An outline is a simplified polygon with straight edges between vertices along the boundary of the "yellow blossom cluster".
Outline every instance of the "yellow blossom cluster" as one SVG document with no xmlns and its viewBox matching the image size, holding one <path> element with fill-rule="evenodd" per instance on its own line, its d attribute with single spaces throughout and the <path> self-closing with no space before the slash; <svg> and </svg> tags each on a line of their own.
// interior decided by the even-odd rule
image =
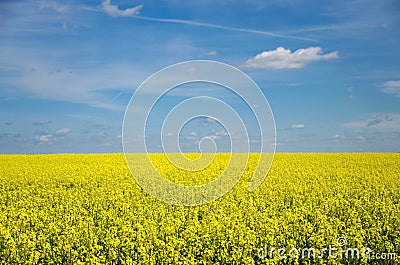
<svg viewBox="0 0 400 265">
<path fill-rule="evenodd" d="M 336 243 L 337 238 L 345 236 L 348 246 L 360 248 L 370 247 L 374 252 L 392 252 L 400 255 L 400 154 L 276 154 L 271 170 L 261 186 L 253 192 L 247 191 L 257 157 L 252 154 L 243 176 L 234 188 L 218 200 L 203 205 L 187 207 L 166 204 L 150 195 L 137 184 L 126 164 L 123 154 L 72 155 L 0 155 L 0 264 L 339 264 L 370 264 L 372 260 L 296 259 L 280 259 L 277 255 L 262 259 L 257 251 L 264 246 L 294 248 L 312 247 L 318 250 Z M 217 178 L 230 156 L 217 154 L 210 168 L 188 175 L 176 174 L 180 170 L 169 166 L 162 155 L 153 155 L 155 167 L 175 183 L 199 185 Z M 136 160 L 140 163 L 147 155 L 138 153 Z M 398 257 L 386 264 L 400 264 Z"/>
</svg>

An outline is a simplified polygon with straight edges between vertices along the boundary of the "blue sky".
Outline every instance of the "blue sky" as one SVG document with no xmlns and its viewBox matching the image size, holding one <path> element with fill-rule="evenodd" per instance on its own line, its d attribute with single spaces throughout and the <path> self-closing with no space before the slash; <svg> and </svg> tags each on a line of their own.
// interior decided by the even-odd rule
<svg viewBox="0 0 400 265">
<path fill-rule="evenodd" d="M 130 1 L 124 0 L 102 1 L 0 1 L 0 153 L 122 152 L 121 130 L 125 109 L 134 91 L 148 76 L 172 64 L 190 60 L 215 60 L 235 66 L 255 80 L 268 100 L 275 118 L 277 135 L 277 152 L 400 151 L 400 52 L 398 48 L 400 41 L 400 5 L 398 1 L 377 0 L 315 1 L 276 0 L 266 1 L 178 1 Z M 216 138 L 225 139 L 221 127 L 199 131 L 189 126 L 182 131 L 181 144 L 189 144 L 194 138 L 211 134 Z"/>
</svg>

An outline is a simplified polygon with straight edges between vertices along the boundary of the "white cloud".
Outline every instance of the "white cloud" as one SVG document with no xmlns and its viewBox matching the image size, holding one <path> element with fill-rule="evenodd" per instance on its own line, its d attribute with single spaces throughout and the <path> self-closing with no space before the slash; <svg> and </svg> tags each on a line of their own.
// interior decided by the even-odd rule
<svg viewBox="0 0 400 265">
<path fill-rule="evenodd" d="M 52 142 L 51 143 L 52 135 L 50 134 L 46 134 L 44 135 L 40 135 L 36 136 L 36 140 L 40 143 L 38 144 L 43 144 L 48 143 L 46 144 L 51 144 Z"/>
<path fill-rule="evenodd" d="M 203 126 L 207 126 L 214 123 L 218 122 L 217 120 L 211 117 L 207 117 L 206 119 L 202 124 Z"/>
<path fill-rule="evenodd" d="M 322 49 L 319 47 L 311 47 L 303 49 L 299 49 L 293 52 L 291 50 L 279 47 L 275 50 L 265 51 L 246 61 L 245 67 L 249 68 L 262 69 L 297 69 L 305 67 L 309 63 L 313 61 L 326 60 L 338 58 L 338 52 L 333 52 L 325 54 L 322 54 Z"/>
<path fill-rule="evenodd" d="M 197 71 L 195 67 L 188 67 L 190 68 L 186 69 L 186 72 L 191 75 L 197 74 L 196 73 Z"/>
<path fill-rule="evenodd" d="M 197 137 L 188 135 L 186 138 L 186 140 L 193 140 L 191 141 L 196 140 L 197 140 Z"/>
<path fill-rule="evenodd" d="M 198 134 L 195 132 L 190 132 L 186 137 L 187 140 L 197 140 L 198 136 L 197 138 Z"/>
<path fill-rule="evenodd" d="M 347 92 L 348 90 L 348 93 L 347 98 L 349 99 L 353 99 L 355 98 L 354 91 L 354 87 L 348 87 Z"/>
<path fill-rule="evenodd" d="M 218 135 L 211 135 L 207 137 L 215 140 L 218 140 L 222 137 Z"/>
<path fill-rule="evenodd" d="M 99 132 L 95 135 L 98 136 L 96 137 L 103 138 L 107 136 L 107 133 L 103 131 Z"/>
<path fill-rule="evenodd" d="M 305 125 L 303 124 L 295 124 L 291 125 L 291 128 L 294 129 L 301 129 L 305 128 Z"/>
<path fill-rule="evenodd" d="M 62 128 L 64 129 L 57 130 L 55 133 L 56 135 L 61 136 L 65 136 L 70 133 L 71 129 L 69 128 Z"/>
<path fill-rule="evenodd" d="M 224 136 L 222 137 L 228 136 L 227 132 L 224 130 L 219 130 L 221 131 L 216 131 L 215 130 L 214 135 L 219 136 Z"/>
<path fill-rule="evenodd" d="M 213 50 L 214 51 L 211 51 L 207 54 L 210 56 L 216 56 L 217 55 L 217 51 Z"/>
<path fill-rule="evenodd" d="M 385 93 L 393 95 L 397 97 L 400 97 L 400 80 L 395 80 L 397 81 L 388 81 L 384 83 L 383 83 L 381 91 Z"/>
<path fill-rule="evenodd" d="M 345 138 L 345 137 L 339 134 L 335 134 L 333 137 L 332 141 L 336 143 L 340 142 L 341 140 Z"/>
<path fill-rule="evenodd" d="M 131 16 L 139 14 L 139 11 L 142 9 L 143 5 L 139 5 L 131 8 L 128 8 L 124 10 L 119 9 L 117 5 L 112 5 L 110 2 L 110 0 L 105 0 L 102 4 L 102 8 L 105 13 L 111 16 L 115 17 L 124 16 L 124 17 Z"/>
<path fill-rule="evenodd" d="M 252 104 L 251 107 L 256 109 L 257 108 L 261 107 L 260 106 L 259 104 Z"/>
</svg>

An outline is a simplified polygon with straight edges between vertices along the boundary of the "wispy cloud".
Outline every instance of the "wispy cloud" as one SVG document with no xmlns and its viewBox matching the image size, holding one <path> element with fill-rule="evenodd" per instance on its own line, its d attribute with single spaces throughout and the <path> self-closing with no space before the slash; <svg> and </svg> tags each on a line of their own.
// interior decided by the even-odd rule
<svg viewBox="0 0 400 265">
<path fill-rule="evenodd" d="M 106 132 L 102 131 L 100 133 L 99 131 L 96 135 L 96 137 L 103 138 L 107 136 L 108 134 Z"/>
<path fill-rule="evenodd" d="M 351 86 L 350 88 L 349 86 L 347 90 L 348 92 L 347 98 L 350 99 L 354 99 L 355 97 L 354 91 L 354 87 Z"/>
<path fill-rule="evenodd" d="M 400 97 L 400 80 L 395 80 L 397 81 L 388 81 L 384 83 L 383 84 L 381 90 L 383 92 L 387 94 L 393 95 L 397 97 Z"/>
<path fill-rule="evenodd" d="M 40 3 L 39 8 L 41 10 L 46 9 L 50 9 L 55 11 L 58 13 L 62 14 L 67 13 L 70 9 L 71 8 L 67 5 L 60 4 L 56 2 L 52 1 L 48 1 Z"/>
<path fill-rule="evenodd" d="M 382 123 L 384 121 L 391 121 L 394 119 L 388 114 L 384 114 L 380 115 L 373 115 L 366 125 L 367 127 L 376 125 Z"/>
<path fill-rule="evenodd" d="M 196 132 L 191 132 L 190 134 L 186 136 L 186 139 L 189 140 L 197 140 L 198 138 L 198 136 Z"/>
<path fill-rule="evenodd" d="M 69 128 L 65 128 L 58 130 L 54 133 L 58 136 L 62 136 L 61 137 L 65 136 L 71 132 L 71 129 Z"/>
<path fill-rule="evenodd" d="M 19 86 L 20 90 L 13 90 L 5 91 L 12 96 L 19 96 L 28 95 L 32 97 L 68 102 L 81 103 L 97 107 L 119 110 L 122 108 L 113 96 L 109 92 L 114 90 L 122 93 L 117 95 L 122 96 L 124 91 L 128 91 L 142 80 L 144 75 L 141 69 L 134 65 L 119 64 L 118 65 L 111 63 L 106 66 L 98 65 L 93 65 L 93 67 L 80 68 L 73 63 L 63 61 L 60 67 L 54 67 L 54 62 L 61 61 L 59 54 L 55 55 L 50 54 L 47 60 L 39 58 L 35 56 L 26 56 L 24 61 L 21 48 L 8 49 L 8 53 L 0 64 L 0 68 L 8 65 L 16 75 L 4 75 L 0 77 L 0 81 L 11 86 Z M 98 76 L 102 76 L 101 80 Z"/>
<path fill-rule="evenodd" d="M 305 67 L 309 63 L 314 61 L 327 60 L 338 58 L 339 56 L 337 51 L 325 54 L 322 54 L 322 49 L 319 47 L 311 47 L 303 49 L 299 49 L 293 52 L 289 49 L 286 49 L 282 47 L 278 47 L 277 49 L 273 50 L 265 51 L 246 61 L 244 66 L 248 68 L 261 69 L 297 69 Z"/>
<path fill-rule="evenodd" d="M 332 141 L 336 143 L 338 143 L 342 140 L 345 139 L 345 136 L 344 136 L 340 134 L 336 134 L 332 137 Z"/>
<path fill-rule="evenodd" d="M 107 14 L 114 17 L 118 17 L 121 16 L 126 17 L 136 15 L 140 13 L 138 12 L 142 9 L 143 5 L 139 5 L 134 7 L 125 9 L 123 10 L 119 9 L 117 5 L 112 5 L 110 0 L 105 0 L 102 4 L 102 10 Z"/>
<path fill-rule="evenodd" d="M 376 113 L 378 114 L 373 114 L 368 118 L 361 120 L 349 122 L 344 124 L 345 127 L 356 129 L 374 130 L 378 131 L 391 132 L 400 132 L 400 114 L 394 114 L 386 113 L 382 114 Z"/>
<path fill-rule="evenodd" d="M 40 126 L 49 124 L 52 122 L 49 120 L 43 120 L 41 121 L 37 121 L 32 123 L 32 125 L 36 126 Z"/>
<path fill-rule="evenodd" d="M 98 129 L 103 129 L 101 130 L 109 129 L 112 127 L 110 126 L 105 124 L 97 123 L 87 123 L 86 126 Z"/>
<path fill-rule="evenodd" d="M 305 125 L 303 124 L 292 124 L 291 127 L 293 129 L 301 129 L 305 128 Z"/>
<path fill-rule="evenodd" d="M 211 117 L 207 117 L 204 121 L 202 121 L 201 125 L 204 126 L 209 126 L 210 124 L 214 124 L 218 122 L 217 120 Z"/>
</svg>

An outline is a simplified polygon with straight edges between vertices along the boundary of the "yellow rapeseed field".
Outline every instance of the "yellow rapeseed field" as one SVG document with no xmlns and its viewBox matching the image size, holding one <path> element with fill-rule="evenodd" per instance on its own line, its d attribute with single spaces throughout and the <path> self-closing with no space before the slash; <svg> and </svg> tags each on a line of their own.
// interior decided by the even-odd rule
<svg viewBox="0 0 400 265">
<path fill-rule="evenodd" d="M 244 175 L 236 186 L 222 198 L 205 205 L 188 207 L 170 205 L 158 200 L 139 187 L 128 168 L 123 154 L 83 155 L 0 155 L 0 264 L 248 264 L 400 264 L 400 158 L 400 154 L 276 154 L 271 170 L 262 185 L 252 193 L 247 190 L 254 164 L 251 159 Z M 174 181 L 181 184 L 200 183 L 214 179 L 226 163 L 227 156 L 219 155 L 208 170 L 193 177 L 177 174 L 175 169 L 165 165 L 163 155 L 154 155 L 156 167 Z M 323 249 L 329 246 L 339 247 L 339 237 L 344 241 L 343 248 L 371 249 L 370 257 L 329 257 Z M 317 257 L 300 257 L 303 248 L 315 248 Z M 287 255 L 290 249 L 298 249 L 297 259 Z M 137 155 L 138 164 L 143 159 L 145 155 Z M 378 257 L 379 253 L 392 253 L 390 257 L 382 255 Z M 287 250 L 278 252 L 279 247 Z"/>
</svg>

